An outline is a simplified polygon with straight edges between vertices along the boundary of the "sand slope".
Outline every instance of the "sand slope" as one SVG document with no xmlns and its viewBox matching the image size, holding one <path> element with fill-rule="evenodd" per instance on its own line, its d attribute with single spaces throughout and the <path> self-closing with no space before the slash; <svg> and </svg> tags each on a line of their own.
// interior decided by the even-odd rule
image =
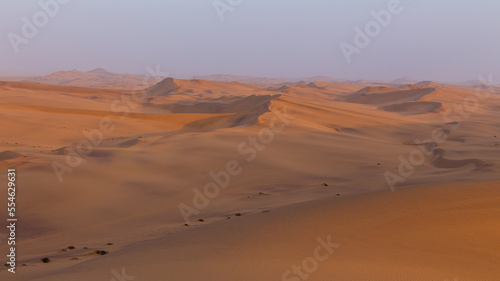
<svg viewBox="0 0 500 281">
<path fill-rule="evenodd" d="M 460 280 L 494 280 L 499 277 L 500 248 L 497 242 L 500 238 L 500 226 L 497 221 L 500 214 L 500 181 L 465 184 L 461 183 L 413 188 L 395 193 L 386 192 L 341 198 L 335 197 L 274 210 L 250 216 L 236 217 L 206 226 L 200 225 L 186 231 L 136 245 L 100 258 L 71 267 L 57 274 L 36 280 L 103 280 L 107 277 L 112 277 L 111 270 L 125 268 L 128 274 L 143 280 L 295 280 L 299 275 L 285 274 L 286 278 L 282 279 L 283 274 L 294 265 L 302 266 L 303 260 L 314 255 L 318 238 L 338 244 L 330 255 L 324 249 L 320 254 L 328 257 L 326 261 L 317 263 L 317 270 L 300 270 L 310 280 L 452 280 L 456 277 Z"/>
</svg>

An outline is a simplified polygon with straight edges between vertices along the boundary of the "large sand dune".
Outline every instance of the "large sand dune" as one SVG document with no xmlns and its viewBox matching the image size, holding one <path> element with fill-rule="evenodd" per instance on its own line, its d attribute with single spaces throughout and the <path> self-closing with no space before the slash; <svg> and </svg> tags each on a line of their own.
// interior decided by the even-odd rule
<svg viewBox="0 0 500 281">
<path fill-rule="evenodd" d="M 475 108 L 463 102 L 477 93 L 475 88 L 427 83 L 403 86 L 316 82 L 304 85 L 262 86 L 199 80 L 183 80 L 168 78 L 142 92 L 133 92 L 18 82 L 1 82 L 0 87 L 0 168 L 17 168 L 19 192 L 18 272 L 13 279 L 5 269 L 0 269 L 0 276 L 15 280 L 111 280 L 123 267 L 138 280 L 280 280 L 283 273 L 313 254 L 319 237 L 331 236 L 333 241 L 340 244 L 307 280 L 454 280 L 496 280 L 500 276 L 498 242 L 499 226 L 498 191 L 500 161 L 499 94 L 479 99 Z M 225 187 L 186 223 L 178 204 L 193 206 L 197 191 L 218 183 Z M 393 194 L 386 180 L 387 171 L 399 177 Z M 225 181 L 224 173 L 235 169 L 235 162 L 240 171 Z M 53 261 L 45 264 L 39 260 L 47 256 Z M 460 105 L 463 111 L 448 113 Z M 96 250 L 110 251 L 102 257 Z M 0 181 L 7 182 L 3 172 Z M 0 251 L 7 250 L 3 242 Z"/>
<path fill-rule="evenodd" d="M 34 280 L 101 280 L 112 275 L 110 269 L 126 269 L 127 274 L 143 280 L 294 280 L 302 276 L 308 280 L 372 280 L 376 281 L 395 280 L 478 280 L 496 280 L 499 275 L 500 246 L 496 242 L 500 237 L 500 227 L 497 220 L 500 215 L 500 193 L 497 181 L 472 184 L 453 184 L 416 187 L 393 194 L 389 192 L 381 192 L 359 196 L 325 198 L 317 201 L 294 205 L 264 213 L 233 218 L 208 225 L 199 225 L 188 230 L 136 245 L 113 253 L 107 256 L 76 265 L 48 277 Z M 320 251 L 323 261 L 310 262 L 318 245 L 318 239 L 332 243 L 331 248 L 325 248 Z M 301 266 L 300 270 L 294 273 L 293 266 Z"/>
</svg>

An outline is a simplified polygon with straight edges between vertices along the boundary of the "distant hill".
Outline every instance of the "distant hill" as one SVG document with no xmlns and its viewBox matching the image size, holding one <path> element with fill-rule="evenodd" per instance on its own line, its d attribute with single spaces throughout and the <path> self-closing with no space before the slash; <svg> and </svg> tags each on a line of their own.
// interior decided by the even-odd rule
<svg viewBox="0 0 500 281">
<path fill-rule="evenodd" d="M 237 82 L 246 84 L 257 85 L 261 86 L 264 85 L 273 85 L 284 84 L 294 82 L 289 79 L 281 78 L 265 78 L 261 77 L 243 76 L 232 75 L 220 74 L 213 75 L 208 75 L 196 76 L 192 79 L 205 80 L 220 82 Z"/>
<path fill-rule="evenodd" d="M 77 70 L 55 72 L 46 76 L 34 77 L 10 77 L 0 78 L 3 81 L 23 81 L 47 84 L 61 85 L 81 87 L 103 88 L 112 89 L 129 89 L 135 87 L 148 87 L 164 79 L 164 77 L 156 77 L 145 79 L 146 76 L 129 74 L 119 74 L 113 73 L 101 68 L 97 68 L 88 72 L 84 72 Z"/>
<path fill-rule="evenodd" d="M 401 77 L 392 81 L 391 84 L 401 85 L 406 84 L 415 84 L 419 82 L 418 80 L 408 77 Z"/>
<path fill-rule="evenodd" d="M 260 86 L 268 85 L 279 86 L 286 86 L 305 85 L 309 83 L 316 82 L 343 83 L 356 83 L 356 81 L 347 80 L 343 79 L 338 79 L 326 76 L 317 76 L 306 78 L 295 79 L 279 78 L 268 78 L 248 76 L 243 76 L 220 74 L 216 74 L 214 75 L 210 75 L 196 76 L 192 78 L 194 79 L 207 80 L 211 81 L 222 82 L 236 82 Z"/>
</svg>

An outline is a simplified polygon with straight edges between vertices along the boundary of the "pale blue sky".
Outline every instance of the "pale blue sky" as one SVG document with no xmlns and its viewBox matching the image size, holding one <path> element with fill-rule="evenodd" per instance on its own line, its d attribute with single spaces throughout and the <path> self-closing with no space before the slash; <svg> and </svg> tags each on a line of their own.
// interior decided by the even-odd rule
<svg viewBox="0 0 500 281">
<path fill-rule="evenodd" d="M 0 1 L 0 75 L 43 75 L 60 70 L 80 69 L 85 71 L 100 67 L 119 73 L 133 73 L 144 74 L 146 66 L 160 65 L 161 70 L 182 78 L 198 75 L 222 73 L 226 74 L 296 78 L 320 75 L 351 79 L 375 79 L 390 80 L 403 76 L 409 76 L 421 80 L 460 81 L 472 79 L 491 73 L 498 81 L 500 74 L 500 1 L 496 0 L 400 0 L 403 11 L 392 19 L 360 54 L 352 55 L 352 63 L 347 63 L 339 47 L 340 42 L 352 44 L 356 26 L 362 28 L 373 19 L 370 12 L 385 9 L 391 0 L 244 0 L 230 12 L 224 13 L 224 21 L 220 20 L 213 6 L 213 0 L 72 0 L 60 7 L 60 11 L 25 44 L 19 45 L 19 54 L 15 53 L 7 35 L 12 32 L 21 36 L 22 16 L 32 20 L 34 13 L 42 10 L 37 1 L 29 0 L 17 1 Z"/>
</svg>

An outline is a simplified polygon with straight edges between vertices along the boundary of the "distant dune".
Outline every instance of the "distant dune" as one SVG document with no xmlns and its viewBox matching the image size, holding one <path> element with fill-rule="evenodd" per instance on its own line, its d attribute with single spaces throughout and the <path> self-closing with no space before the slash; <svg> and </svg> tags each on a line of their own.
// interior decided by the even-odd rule
<svg viewBox="0 0 500 281">
<path fill-rule="evenodd" d="M 33 82 L 47 84 L 61 85 L 83 87 L 87 87 L 113 89 L 130 89 L 134 87 L 147 87 L 152 85 L 165 78 L 163 77 L 150 77 L 149 79 L 145 79 L 146 77 L 141 75 L 121 74 L 117 74 L 109 72 L 101 68 L 97 68 L 87 72 L 78 71 L 80 70 L 62 71 L 56 72 L 46 76 L 38 77 L 0 77 L 0 81 L 20 81 Z M 148 82 L 144 85 L 144 81 Z"/>
<path fill-rule="evenodd" d="M 361 81 L 354 81 L 343 79 L 338 79 L 326 76 L 317 76 L 297 79 L 281 78 L 266 78 L 247 76 L 242 76 L 219 74 L 214 75 L 210 75 L 196 76 L 192 78 L 194 79 L 207 80 L 221 82 L 238 82 L 248 84 L 261 86 L 272 85 L 279 86 L 290 85 L 294 86 L 300 84 L 304 85 L 308 83 L 315 82 L 342 83 L 361 83 Z"/>
<path fill-rule="evenodd" d="M 414 84 L 419 82 L 419 81 L 414 79 L 410 77 L 401 77 L 396 79 L 391 82 L 393 84 L 399 85 L 410 84 Z"/>
</svg>

